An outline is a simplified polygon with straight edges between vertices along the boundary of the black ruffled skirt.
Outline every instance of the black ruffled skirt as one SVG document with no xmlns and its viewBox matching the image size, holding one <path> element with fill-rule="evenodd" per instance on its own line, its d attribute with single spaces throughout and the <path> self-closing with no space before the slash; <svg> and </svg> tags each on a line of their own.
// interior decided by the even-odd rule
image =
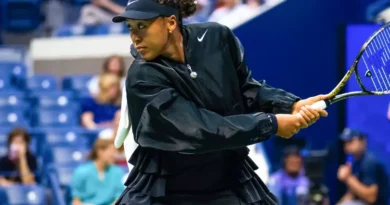
<svg viewBox="0 0 390 205">
<path fill-rule="evenodd" d="M 125 184 L 127 187 L 117 201 L 115 205 L 248 205 L 277 205 L 276 199 L 253 170 L 259 169 L 256 165 L 248 156 L 248 149 L 246 148 L 235 150 L 235 157 L 229 159 L 234 162 L 235 172 L 234 176 L 235 180 L 234 185 L 231 189 L 208 193 L 190 195 L 186 194 L 167 194 L 167 178 L 181 172 L 172 166 L 172 156 L 167 156 L 168 154 L 156 150 L 140 148 L 140 146 L 131 157 L 130 162 L 134 166 Z"/>
</svg>

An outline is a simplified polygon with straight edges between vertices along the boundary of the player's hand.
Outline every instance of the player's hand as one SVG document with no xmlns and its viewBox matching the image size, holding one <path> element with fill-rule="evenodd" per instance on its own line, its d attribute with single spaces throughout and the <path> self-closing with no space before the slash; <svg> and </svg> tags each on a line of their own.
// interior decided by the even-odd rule
<svg viewBox="0 0 390 205">
<path fill-rule="evenodd" d="M 329 98 L 329 96 L 327 95 L 319 95 L 305 99 L 299 101 L 294 104 L 292 110 L 292 114 L 298 114 L 303 106 L 309 105 L 309 106 L 319 101 L 324 100 Z M 318 114 L 319 113 L 321 117 L 325 117 L 329 115 L 328 114 L 326 110 L 318 110 Z"/>
<path fill-rule="evenodd" d="M 302 123 L 301 129 L 302 128 L 306 128 L 316 122 L 321 116 L 321 115 L 320 111 L 315 109 L 308 105 L 304 105 L 306 106 L 302 106 L 301 109 L 297 115 L 301 116 L 304 119 L 305 123 Z"/>
<path fill-rule="evenodd" d="M 345 164 L 347 165 L 341 165 L 338 170 L 338 179 L 341 181 L 345 181 L 351 174 L 351 165 L 349 164 Z"/>
<path fill-rule="evenodd" d="M 301 116 L 297 114 L 298 115 L 284 114 L 276 114 L 275 117 L 277 118 L 278 128 L 276 135 L 287 139 L 292 137 L 294 134 L 298 133 L 301 128 L 303 127 L 307 127 L 308 125 L 305 119 Z"/>
</svg>

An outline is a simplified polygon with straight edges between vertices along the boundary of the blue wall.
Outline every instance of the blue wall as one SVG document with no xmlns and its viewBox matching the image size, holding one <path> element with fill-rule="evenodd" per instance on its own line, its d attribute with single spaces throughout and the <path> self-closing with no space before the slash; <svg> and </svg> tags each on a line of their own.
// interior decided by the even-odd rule
<svg viewBox="0 0 390 205">
<path fill-rule="evenodd" d="M 328 0 L 324 1 L 288 0 L 286 2 L 240 27 L 235 30 L 235 34 L 240 38 L 247 52 L 248 63 L 256 79 L 266 79 L 268 83 L 276 87 L 283 88 L 304 98 L 328 92 L 338 83 L 344 70 L 344 25 L 349 22 L 359 22 L 364 20 L 364 8 L 370 0 L 357 0 Z M 345 123 L 343 104 L 339 103 L 328 109 L 330 115 L 309 128 L 301 131 L 299 135 L 306 139 L 308 147 L 314 149 L 320 149 L 330 145 L 331 151 L 331 156 L 327 161 L 326 183 L 331 189 L 331 204 L 335 204 L 335 200 L 340 196 L 340 184 L 336 178 L 337 165 L 342 162 L 339 156 L 340 145 L 336 140 Z"/>
</svg>

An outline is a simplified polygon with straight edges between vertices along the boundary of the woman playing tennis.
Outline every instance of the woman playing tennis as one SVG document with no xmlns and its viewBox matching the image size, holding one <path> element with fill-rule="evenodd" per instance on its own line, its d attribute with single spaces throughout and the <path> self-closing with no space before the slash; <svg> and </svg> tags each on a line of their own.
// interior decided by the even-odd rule
<svg viewBox="0 0 390 205">
<path fill-rule="evenodd" d="M 193 14 L 196 9 L 196 0 L 130 0 L 124 13 L 114 18 L 113 22 L 125 22 L 130 30 L 132 42 L 132 53 L 135 59 L 130 68 L 126 81 L 126 89 L 128 106 L 135 141 L 139 146 L 128 161 L 134 166 L 125 184 L 127 188 L 116 202 L 121 205 L 237 205 L 241 204 L 262 205 L 272 205 L 277 204 L 274 197 L 254 171 L 257 167 L 248 156 L 247 146 L 266 140 L 273 135 L 289 138 L 301 129 L 309 126 L 322 116 L 326 116 L 327 112 L 323 110 L 314 110 L 308 106 L 327 97 L 318 96 L 302 100 L 292 94 L 269 86 L 263 81 L 259 82 L 253 79 L 245 61 L 245 55 L 241 44 L 229 28 L 215 23 L 183 25 L 182 19 Z"/>
</svg>

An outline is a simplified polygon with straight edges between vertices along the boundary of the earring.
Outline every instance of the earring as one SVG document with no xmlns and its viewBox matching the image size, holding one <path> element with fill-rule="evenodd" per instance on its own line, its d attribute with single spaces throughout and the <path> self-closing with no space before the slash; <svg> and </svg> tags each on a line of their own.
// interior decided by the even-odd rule
<svg viewBox="0 0 390 205">
<path fill-rule="evenodd" d="M 172 32 L 170 29 L 169 31 L 170 35 Z"/>
</svg>

